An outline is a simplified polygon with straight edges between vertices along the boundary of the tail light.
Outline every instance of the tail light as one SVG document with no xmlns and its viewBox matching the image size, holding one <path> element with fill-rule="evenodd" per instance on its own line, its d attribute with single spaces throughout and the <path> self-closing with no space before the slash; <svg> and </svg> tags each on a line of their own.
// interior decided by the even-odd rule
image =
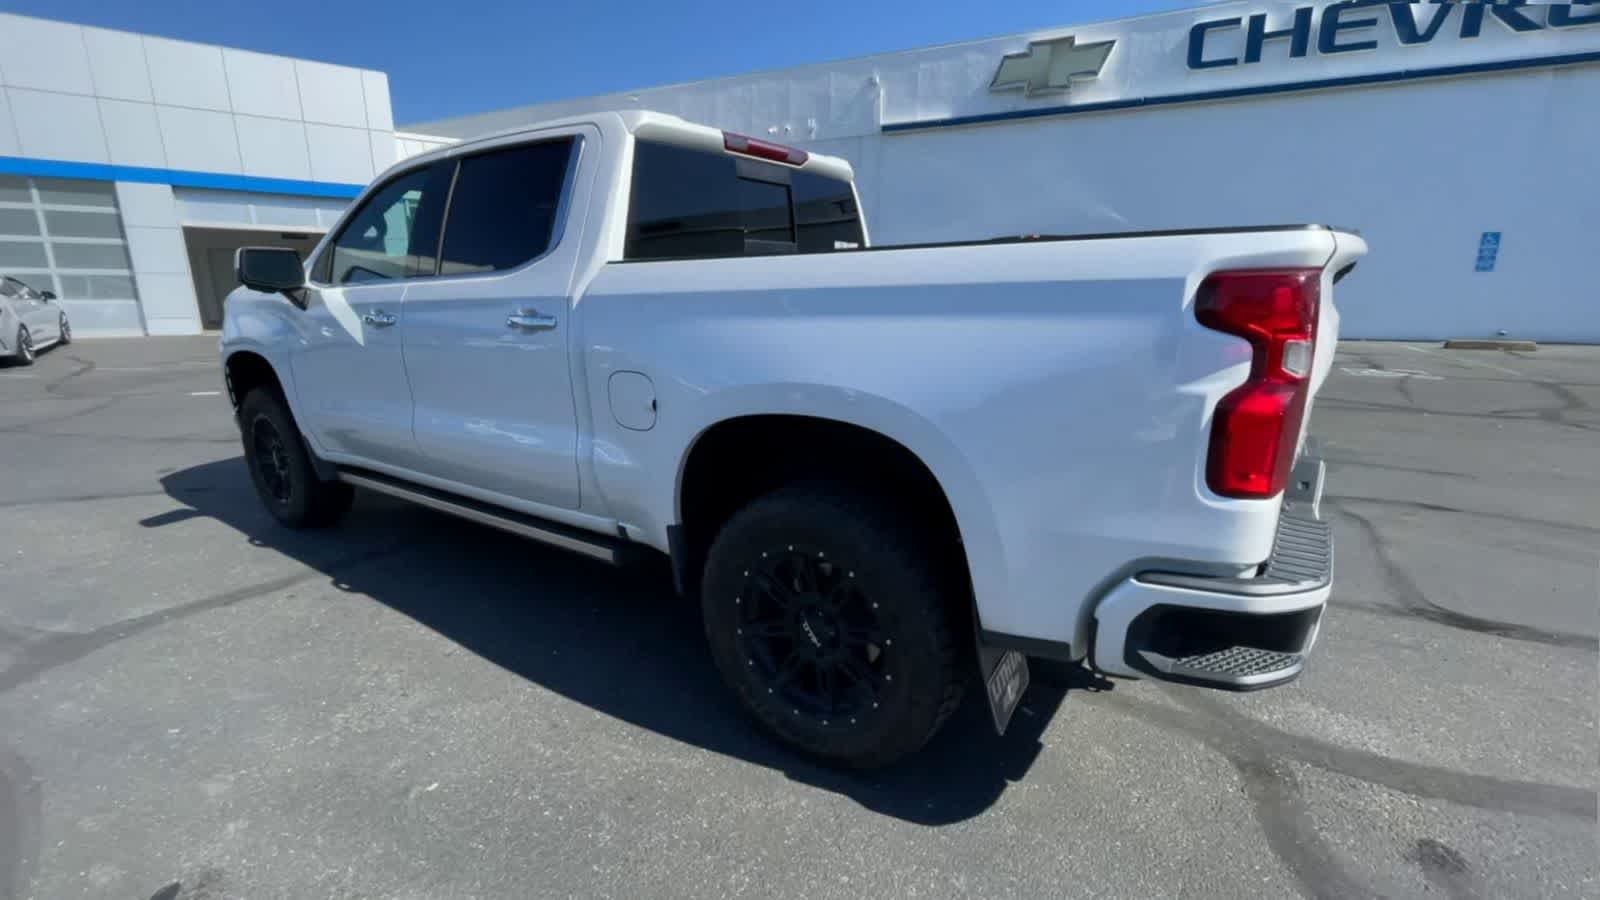
<svg viewBox="0 0 1600 900">
<path fill-rule="evenodd" d="M 1207 483 L 1213 492 L 1225 497 L 1260 499 L 1273 497 L 1285 489 L 1309 393 L 1321 275 L 1320 269 L 1229 270 L 1208 276 L 1197 294 L 1196 317 L 1203 326 L 1248 340 L 1254 350 L 1249 380 L 1222 398 L 1214 414 L 1207 465 Z"/>
<path fill-rule="evenodd" d="M 724 132 L 724 146 L 727 151 L 758 158 L 800 166 L 804 165 L 810 156 L 803 150 L 730 132 Z"/>
</svg>

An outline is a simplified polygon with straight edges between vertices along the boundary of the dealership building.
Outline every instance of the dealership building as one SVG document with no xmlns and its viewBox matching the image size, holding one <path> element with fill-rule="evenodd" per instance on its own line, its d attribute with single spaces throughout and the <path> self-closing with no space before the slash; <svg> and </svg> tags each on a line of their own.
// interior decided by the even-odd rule
<svg viewBox="0 0 1600 900">
<path fill-rule="evenodd" d="M 397 159 L 457 139 L 598 109 L 651 108 L 733 131 L 844 157 L 854 165 L 874 244 L 1048 234 L 1321 222 L 1361 231 L 1373 252 L 1338 295 L 1347 337 L 1426 339 L 1507 335 L 1551 341 L 1600 342 L 1600 289 L 1588 271 L 1600 237 L 1600 3 L 1538 4 L 1293 3 L 1242 0 L 1153 15 L 538 105 L 411 125 L 396 133 L 383 73 L 0 15 L 0 272 L 51 280 L 83 334 L 185 333 L 213 326 L 230 281 L 230 250 L 247 242 L 310 246 L 365 181 Z"/>
</svg>

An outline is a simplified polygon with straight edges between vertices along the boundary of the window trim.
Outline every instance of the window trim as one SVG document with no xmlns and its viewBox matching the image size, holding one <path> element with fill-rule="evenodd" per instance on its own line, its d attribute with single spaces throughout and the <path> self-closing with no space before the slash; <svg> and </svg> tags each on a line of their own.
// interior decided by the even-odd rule
<svg viewBox="0 0 1600 900">
<path fill-rule="evenodd" d="M 324 261 L 331 263 L 334 247 L 365 203 L 352 205 L 308 261 L 308 283 L 319 289 L 344 289 L 401 285 L 425 282 L 452 282 L 464 279 L 507 276 L 518 273 L 546 258 L 560 248 L 564 240 L 580 161 L 586 141 L 581 129 L 566 133 L 541 134 L 526 140 L 495 145 L 433 160 L 398 172 L 366 191 L 359 200 L 367 200 L 398 180 L 438 165 L 450 166 L 449 181 L 434 256 L 433 273 L 404 278 L 357 284 L 338 285 L 331 283 L 331 267 L 324 273 Z M 474 273 L 441 274 L 444 244 L 453 207 L 455 189 L 463 161 L 493 153 L 557 141 L 568 141 L 571 147 L 557 203 L 549 242 L 544 251 L 513 268 Z"/>
</svg>

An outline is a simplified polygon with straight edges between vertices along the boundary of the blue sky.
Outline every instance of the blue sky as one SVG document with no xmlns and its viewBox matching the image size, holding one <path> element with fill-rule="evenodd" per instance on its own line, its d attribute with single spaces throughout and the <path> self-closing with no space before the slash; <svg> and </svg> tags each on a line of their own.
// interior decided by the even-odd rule
<svg viewBox="0 0 1600 900">
<path fill-rule="evenodd" d="M 0 0 L 5 11 L 382 70 L 389 74 L 396 121 L 402 124 L 544 101 L 909 48 L 1196 5 L 1197 0 L 1008 0 L 1004 3 L 910 0 L 816 0 L 784 3 L 719 0 L 672 0 L 613 2 L 385 0 L 275 0 L 269 4 L 236 0 Z"/>
</svg>

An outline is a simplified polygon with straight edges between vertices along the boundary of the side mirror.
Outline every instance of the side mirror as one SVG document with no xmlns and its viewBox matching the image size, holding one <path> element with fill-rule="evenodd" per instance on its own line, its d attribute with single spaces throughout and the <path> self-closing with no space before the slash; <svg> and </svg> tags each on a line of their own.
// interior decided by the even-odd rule
<svg viewBox="0 0 1600 900">
<path fill-rule="evenodd" d="M 268 293 L 282 293 L 297 306 L 304 308 L 304 289 L 306 282 L 303 264 L 297 251 L 289 248 L 243 247 L 236 252 L 235 262 L 236 274 L 240 283 L 253 290 Z"/>
<path fill-rule="evenodd" d="M 58 298 L 54 292 L 46 290 L 47 291 L 42 291 L 40 295 L 41 299 L 47 302 L 54 301 Z"/>
</svg>

